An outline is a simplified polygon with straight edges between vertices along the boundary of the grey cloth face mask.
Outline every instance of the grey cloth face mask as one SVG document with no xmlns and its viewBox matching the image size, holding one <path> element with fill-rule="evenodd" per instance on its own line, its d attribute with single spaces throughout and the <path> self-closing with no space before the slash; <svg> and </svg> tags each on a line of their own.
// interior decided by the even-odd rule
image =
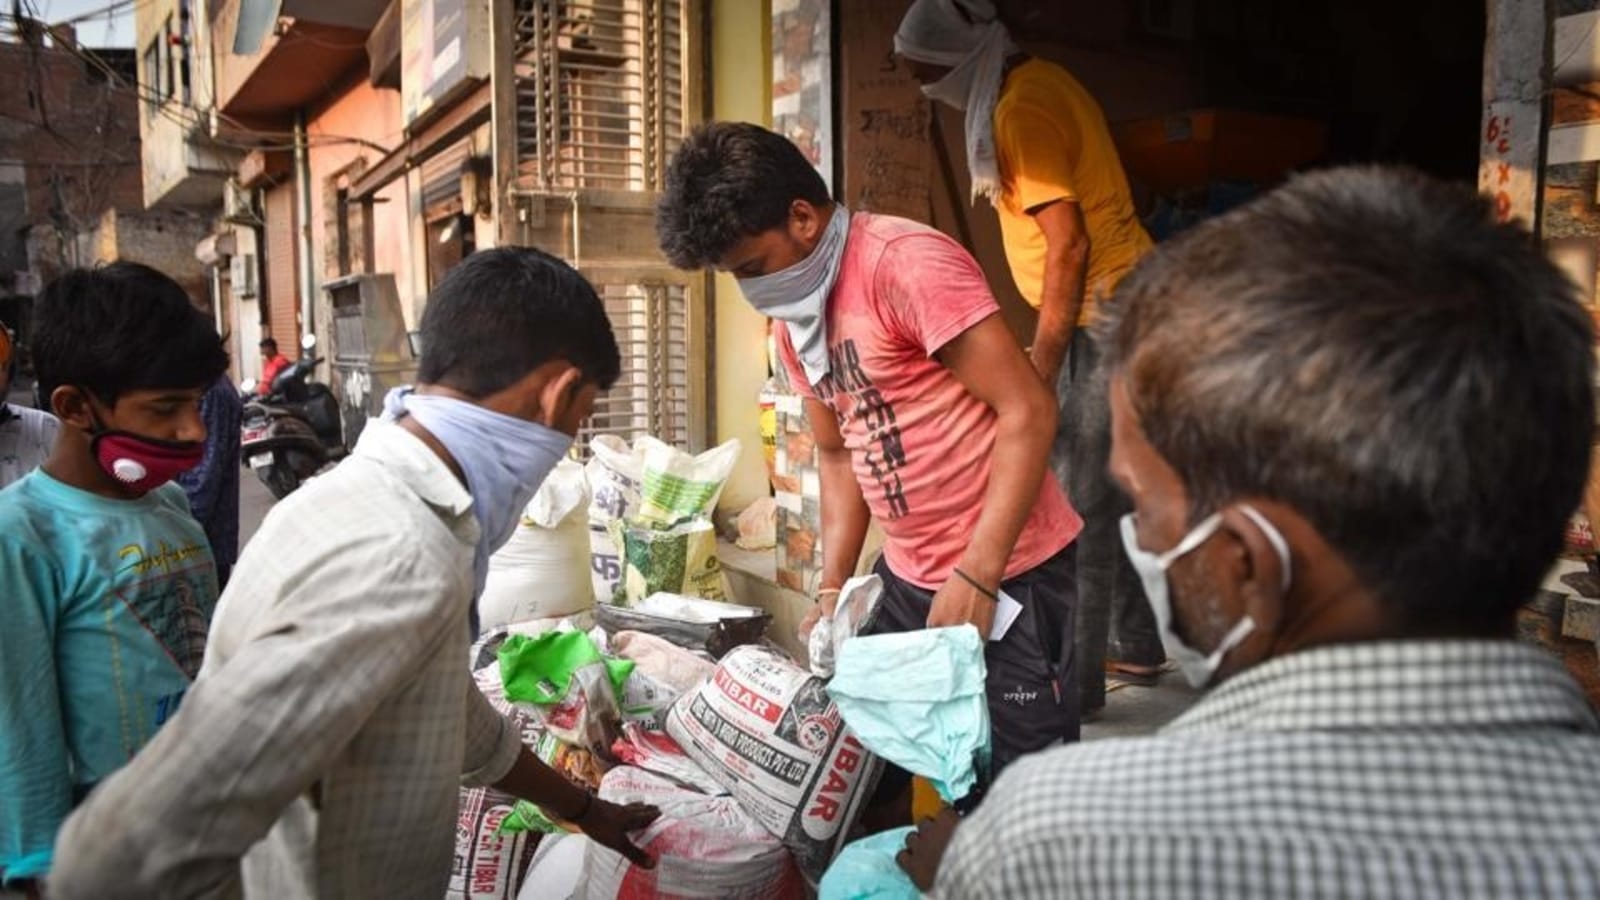
<svg viewBox="0 0 1600 900">
<path fill-rule="evenodd" d="M 828 347 L 826 331 L 826 302 L 839 273 L 850 225 L 850 213 L 843 206 L 835 204 L 832 216 L 817 245 L 806 258 L 784 269 L 767 275 L 738 279 L 740 289 L 749 303 L 764 315 L 784 322 L 809 383 L 816 386 L 829 372 Z"/>
</svg>

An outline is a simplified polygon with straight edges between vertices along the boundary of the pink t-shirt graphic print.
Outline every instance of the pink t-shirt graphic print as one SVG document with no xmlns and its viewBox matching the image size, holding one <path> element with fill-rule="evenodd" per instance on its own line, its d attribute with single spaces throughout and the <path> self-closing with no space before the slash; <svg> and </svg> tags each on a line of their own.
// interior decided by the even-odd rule
<svg viewBox="0 0 1600 900">
<path fill-rule="evenodd" d="M 827 312 L 830 372 L 817 386 L 807 384 L 785 327 L 775 328 L 780 358 L 798 392 L 833 408 L 864 497 L 886 534 L 885 559 L 898 577 L 932 590 L 942 585 L 964 552 L 983 508 L 991 468 L 1006 462 L 994 455 L 997 416 L 934 357 L 945 344 L 1000 310 L 975 262 L 960 245 L 934 229 L 899 218 L 856 213 Z M 1082 525 L 1055 478 L 1047 474 L 1034 508 L 1007 565 L 1008 579 L 1041 564 L 1074 540 Z"/>
</svg>

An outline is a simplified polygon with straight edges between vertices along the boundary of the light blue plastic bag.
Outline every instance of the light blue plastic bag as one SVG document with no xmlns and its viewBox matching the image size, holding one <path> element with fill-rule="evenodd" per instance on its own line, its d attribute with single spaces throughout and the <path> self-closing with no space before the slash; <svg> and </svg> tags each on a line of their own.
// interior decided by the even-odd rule
<svg viewBox="0 0 1600 900">
<path fill-rule="evenodd" d="M 824 874 L 819 886 L 818 900 L 916 900 L 922 895 L 894 859 L 904 847 L 907 837 L 915 828 L 908 826 L 863 838 L 844 847 Z"/>
<path fill-rule="evenodd" d="M 978 765 L 988 766 L 990 731 L 985 686 L 984 643 L 972 625 L 963 626 L 851 638 L 842 645 L 828 690 L 845 722 L 868 749 L 900 767 L 930 780 L 947 804 L 965 797 L 978 781 Z"/>
</svg>

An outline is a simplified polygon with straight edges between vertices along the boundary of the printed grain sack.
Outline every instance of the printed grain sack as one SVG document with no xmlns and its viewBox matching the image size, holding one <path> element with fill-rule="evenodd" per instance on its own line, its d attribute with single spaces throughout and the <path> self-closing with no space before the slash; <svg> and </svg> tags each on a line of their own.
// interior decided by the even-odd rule
<svg viewBox="0 0 1600 900">
<path fill-rule="evenodd" d="M 623 735 L 613 744 L 612 754 L 621 763 L 667 777 L 677 783 L 708 795 L 724 795 L 728 793 L 719 783 L 689 758 L 680 745 L 663 730 L 632 722 L 623 725 Z"/>
<path fill-rule="evenodd" d="M 722 597 L 720 566 L 715 563 L 715 536 L 708 519 L 739 455 L 740 443 L 735 439 L 696 456 L 684 452 L 648 435 L 637 438 L 632 447 L 615 436 L 601 435 L 591 441 L 592 458 L 586 469 L 592 497 L 589 507 L 592 585 L 599 602 L 612 602 L 621 592 L 625 575 L 626 548 L 621 523 L 631 522 L 641 529 L 664 528 L 689 520 L 706 519 L 706 524 L 660 540 L 635 535 L 636 555 L 663 554 L 665 565 L 671 566 L 673 553 L 687 561 L 676 569 L 679 579 L 675 592 L 715 597 Z M 684 589 L 686 573 L 697 578 L 690 586 L 708 581 L 715 586 L 704 590 Z M 635 571 L 651 573 L 648 565 Z"/>
<path fill-rule="evenodd" d="M 851 733 L 828 696 L 822 681 L 776 651 L 758 645 L 737 648 L 721 660 L 711 680 L 679 699 L 668 714 L 665 728 L 687 754 L 735 797 L 758 822 L 783 839 L 809 880 L 818 880 L 840 848 L 876 782 L 882 764 Z"/>
<path fill-rule="evenodd" d="M 461 789 L 453 866 L 446 896 L 452 900 L 509 900 L 516 897 L 537 844 L 538 834 L 505 832 L 502 827 L 519 802 L 514 796 L 487 787 Z M 532 744 L 544 738 L 544 730 L 537 717 L 516 709 L 505 697 L 492 648 L 506 637 L 503 631 L 485 635 L 472 649 L 470 659 L 480 663 L 487 656 L 488 663 L 477 668 L 473 675 L 478 688 L 497 710 L 511 717 L 526 743 Z"/>
<path fill-rule="evenodd" d="M 536 833 L 503 833 L 500 826 L 512 814 L 516 799 L 491 789 L 480 788 L 463 792 L 456 833 L 456 852 L 446 897 L 464 900 L 510 900 L 518 895 L 539 839 Z"/>
<path fill-rule="evenodd" d="M 751 818 L 731 796 L 707 796 L 640 769 L 624 766 L 609 771 L 598 792 L 601 798 L 617 804 L 640 802 L 653 804 L 662 811 L 659 820 L 633 836 L 637 844 L 657 860 L 654 870 L 637 867 L 618 854 L 591 841 L 585 847 L 584 872 L 578 895 L 589 900 L 646 900 L 650 898 L 711 898 L 731 900 L 797 900 L 804 896 L 804 883 L 789 852 L 779 840 Z"/>
<path fill-rule="evenodd" d="M 611 517 L 608 525 L 621 565 L 621 590 L 613 593 L 629 604 L 660 591 L 717 599 L 726 597 L 721 567 L 716 554 L 716 532 L 709 518 L 738 457 L 740 443 L 734 439 L 695 457 L 651 437 L 640 437 L 634 446 L 633 454 L 641 459 L 638 513 Z"/>
<path fill-rule="evenodd" d="M 591 572 L 591 546 L 588 525 L 590 494 L 583 467 L 574 460 L 561 460 L 527 505 L 511 537 L 490 559 L 485 586 L 478 600 L 480 627 L 488 629 L 525 621 L 563 617 L 591 609 L 595 602 Z"/>
<path fill-rule="evenodd" d="M 664 526 L 671 525 L 688 518 L 709 517 L 738 458 L 741 446 L 736 438 L 694 457 L 653 438 L 643 437 L 635 445 L 643 448 L 642 483 L 638 516 L 645 521 Z"/>
<path fill-rule="evenodd" d="M 622 578 L 621 554 L 611 533 L 610 524 L 638 515 L 643 477 L 644 445 L 632 449 L 624 440 L 612 435 L 597 435 L 590 442 L 591 458 L 585 470 L 591 494 L 588 512 L 592 586 L 597 602 L 612 602 L 620 590 Z"/>
</svg>

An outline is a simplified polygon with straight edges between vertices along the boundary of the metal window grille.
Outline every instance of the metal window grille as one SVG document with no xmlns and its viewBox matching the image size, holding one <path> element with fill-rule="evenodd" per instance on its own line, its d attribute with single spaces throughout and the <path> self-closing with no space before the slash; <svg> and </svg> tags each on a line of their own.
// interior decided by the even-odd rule
<svg viewBox="0 0 1600 900">
<path fill-rule="evenodd" d="M 516 191 L 553 198 L 544 229 L 525 232 L 527 241 L 546 246 L 569 239 L 555 217 L 569 212 L 573 260 L 602 294 L 622 355 L 622 378 L 601 400 L 581 436 L 583 448 L 594 434 L 611 433 L 629 440 L 646 433 L 689 450 L 705 444 L 707 346 L 703 279 L 690 279 L 664 265 L 651 240 L 585 241 L 578 259 L 577 233 L 644 234 L 653 211 L 651 195 L 662 187 L 667 161 L 681 142 L 687 119 L 698 114 L 698 104 L 686 104 L 686 84 L 698 85 L 685 37 L 699 13 L 699 0 L 515 0 L 513 73 L 516 86 Z"/>
<path fill-rule="evenodd" d="M 667 159 L 681 138 L 684 123 L 683 32 L 687 4 L 681 0 L 517 0 L 515 73 L 518 85 L 518 173 L 540 189 L 658 190 Z"/>
<path fill-rule="evenodd" d="M 585 445 L 596 434 L 609 433 L 631 440 L 639 434 L 649 434 L 678 447 L 692 444 L 689 426 L 691 378 L 687 365 L 690 340 L 687 292 L 685 285 L 662 283 L 600 283 L 596 285 L 611 319 L 622 356 L 622 373 L 617 383 L 597 401 L 596 410 L 580 436 Z"/>
</svg>

